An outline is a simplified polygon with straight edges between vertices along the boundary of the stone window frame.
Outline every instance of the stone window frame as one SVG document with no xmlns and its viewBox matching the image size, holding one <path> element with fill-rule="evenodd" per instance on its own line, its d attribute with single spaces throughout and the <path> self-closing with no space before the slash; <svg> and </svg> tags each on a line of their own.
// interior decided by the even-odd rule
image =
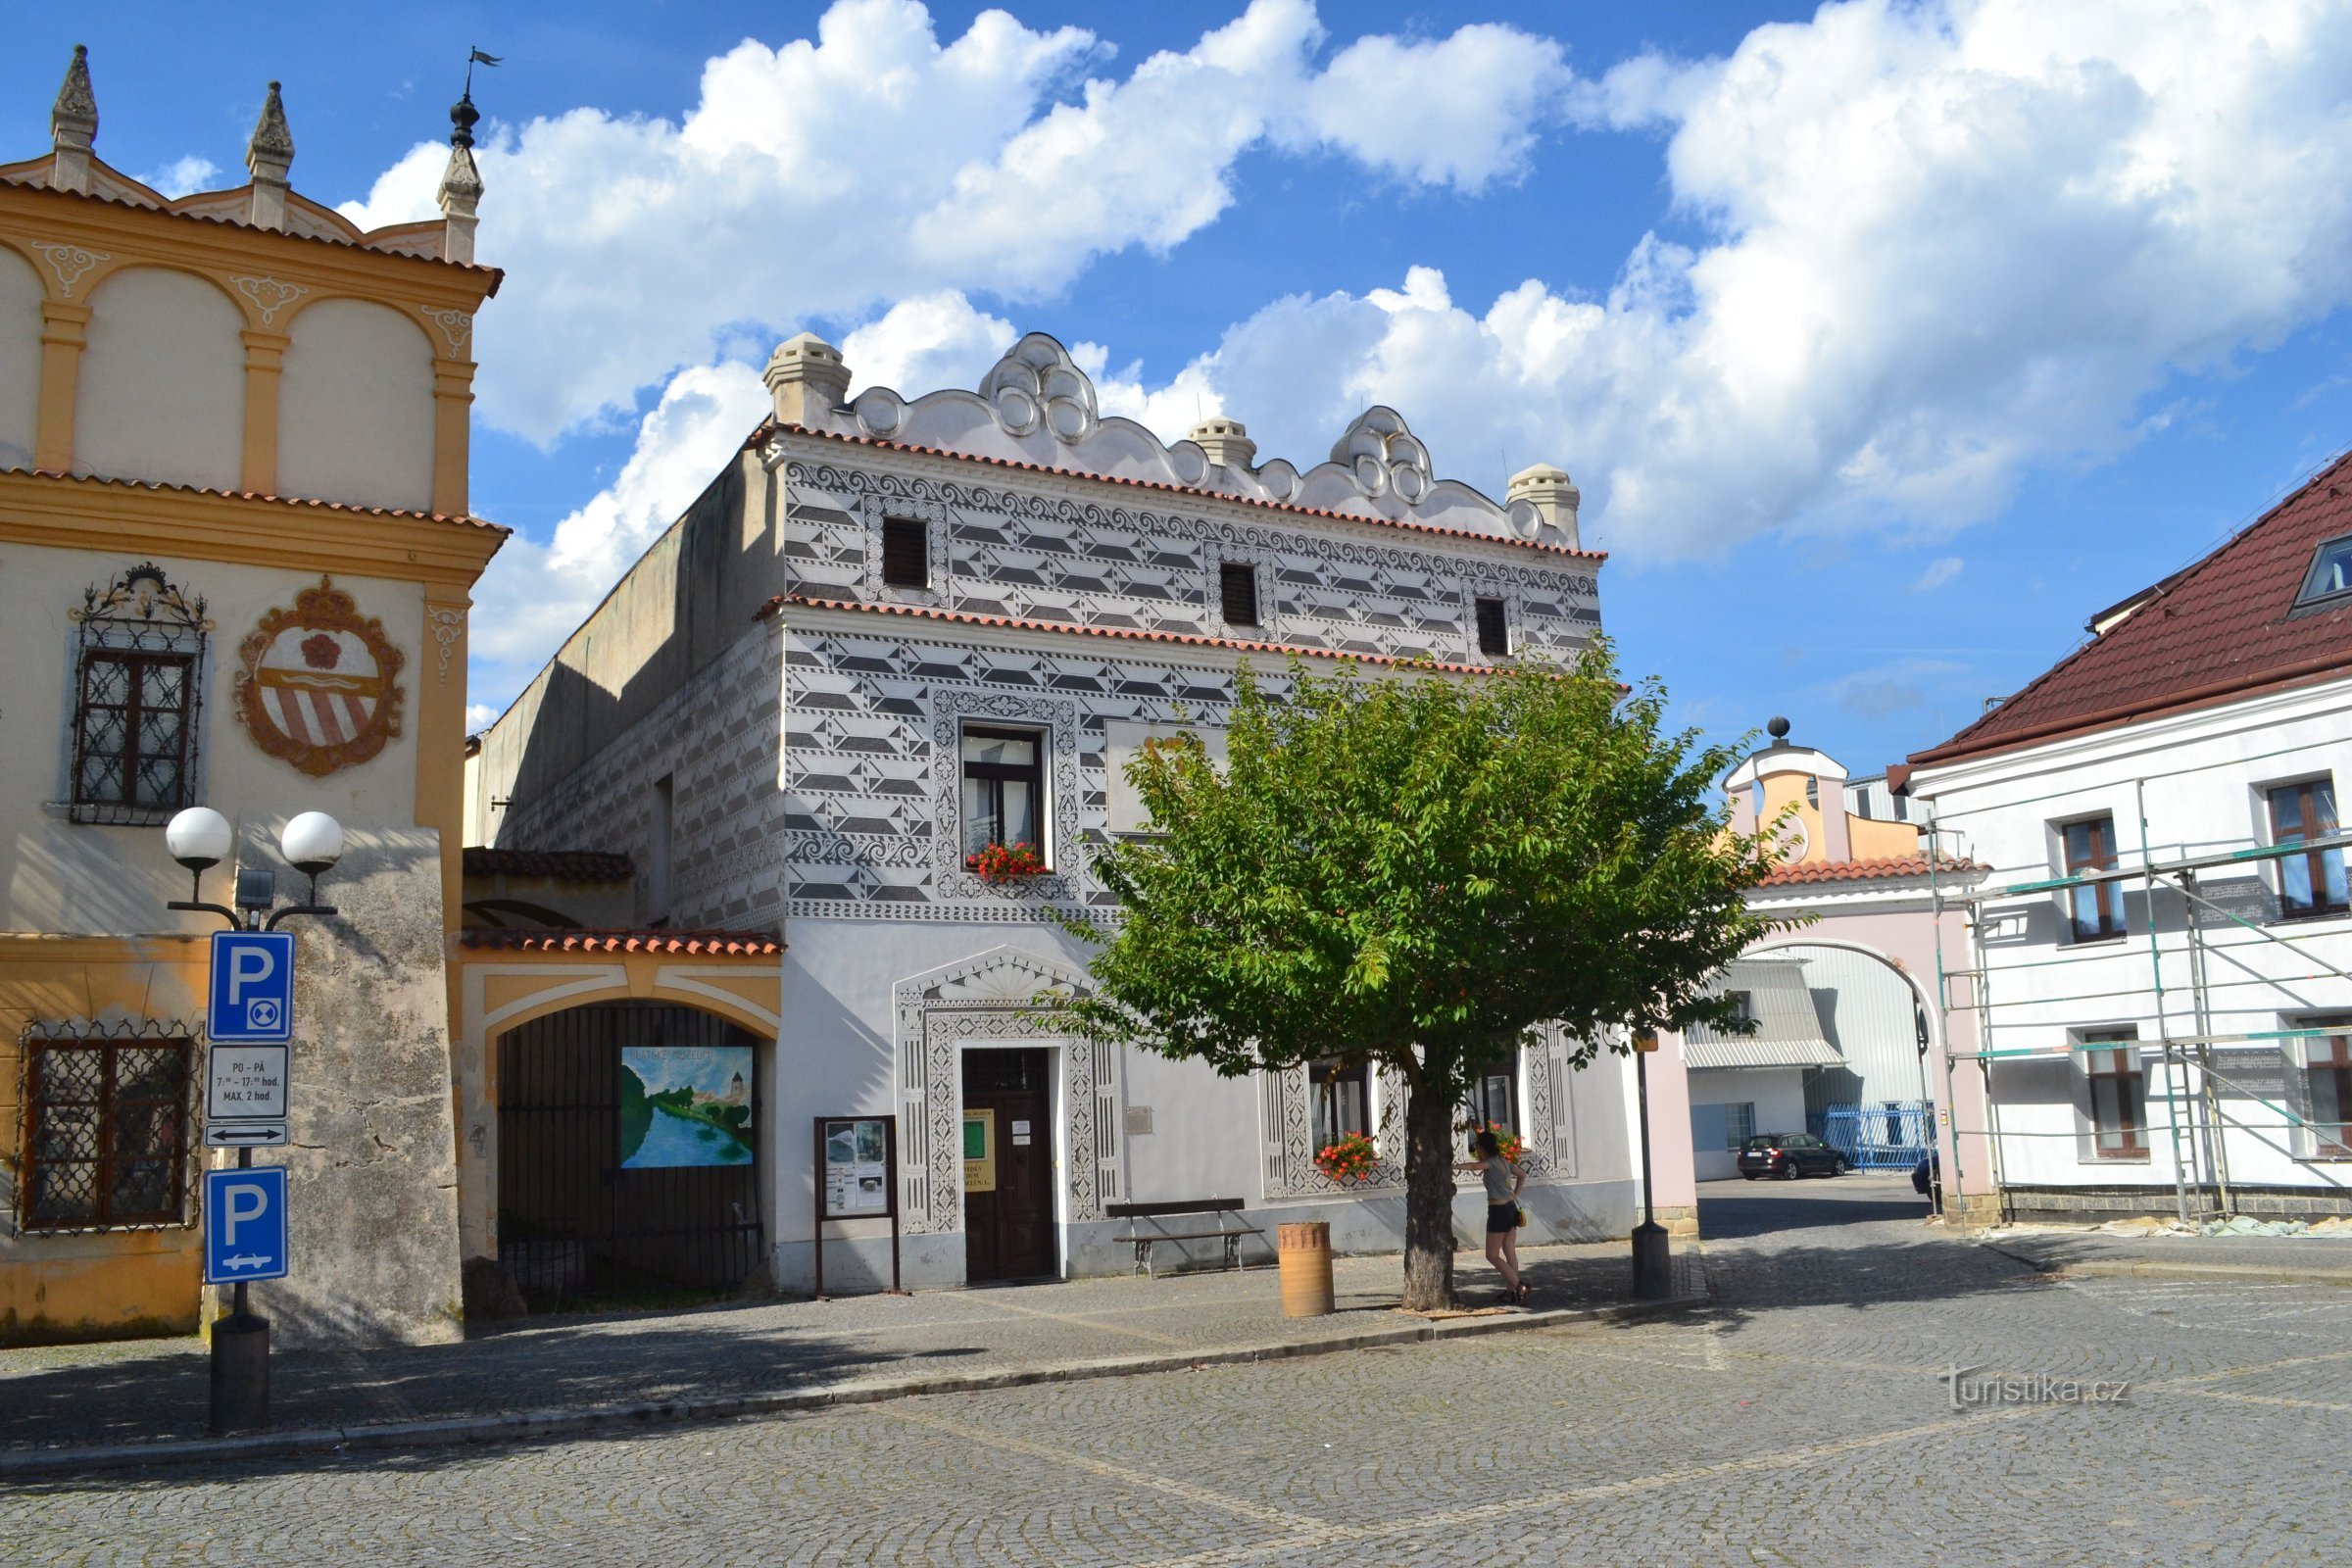
<svg viewBox="0 0 2352 1568">
<path fill-rule="evenodd" d="M 1080 705 L 1074 700 L 1040 698 L 984 689 L 938 688 L 932 699 L 933 829 L 932 836 L 933 887 L 939 899 L 956 901 L 1071 901 L 1082 891 L 1076 877 L 1081 800 L 1079 756 L 1082 742 Z M 1037 730 L 1040 738 L 1047 873 L 1000 885 L 989 883 L 965 867 L 963 855 L 961 736 L 966 724 Z"/>
<path fill-rule="evenodd" d="M 1247 548 L 1240 540 L 1211 532 L 1201 545 L 1202 566 L 1200 603 L 1203 628 L 1207 635 L 1232 640 L 1282 644 L 1285 620 L 1281 605 L 1274 548 Z M 1222 567 L 1229 563 L 1250 567 L 1254 575 L 1258 620 L 1254 626 L 1235 626 L 1223 617 Z"/>
<path fill-rule="evenodd" d="M 61 677 L 61 711 L 55 795 L 43 810 L 75 823 L 121 826 L 161 826 L 179 810 L 204 803 L 209 756 L 203 744 L 204 716 L 213 682 L 213 623 L 202 596 L 191 600 L 150 560 L 120 570 L 103 590 L 94 583 L 85 590 L 82 605 L 67 612 L 72 628 L 66 635 Z M 80 776 L 87 698 L 86 665 L 95 654 L 166 658 L 185 662 L 186 673 L 179 706 L 181 740 L 179 797 L 173 804 L 144 807 L 131 803 L 82 802 Z M 155 585 L 142 593 L 143 581 Z"/>
<path fill-rule="evenodd" d="M 858 493 L 858 508 L 866 550 L 860 577 L 862 594 L 868 603 L 915 605 L 938 609 L 950 609 L 949 585 L 953 578 L 951 507 L 944 500 L 903 488 L 897 493 L 885 494 L 870 490 Z M 927 526 L 926 560 L 929 585 L 921 588 L 885 583 L 882 567 L 884 522 L 886 517 L 915 520 Z"/>
<path fill-rule="evenodd" d="M 1469 574 L 1462 582 L 1456 597 L 1461 622 L 1462 657 L 1465 662 L 1500 666 L 1522 658 L 1530 645 L 1527 630 L 1529 622 L 1522 586 L 1499 577 L 1488 578 Z M 1483 599 L 1500 600 L 1504 607 L 1505 652 L 1499 655 L 1488 654 L 1481 647 L 1477 612 L 1478 602 Z"/>
</svg>

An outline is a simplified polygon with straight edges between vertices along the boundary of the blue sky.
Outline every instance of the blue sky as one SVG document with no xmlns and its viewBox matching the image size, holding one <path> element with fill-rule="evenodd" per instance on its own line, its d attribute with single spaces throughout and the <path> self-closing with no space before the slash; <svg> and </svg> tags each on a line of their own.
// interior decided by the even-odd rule
<svg viewBox="0 0 2352 1568">
<path fill-rule="evenodd" d="M 26 22 L 1 70 L 8 157 L 37 152 L 70 45 L 89 43 L 109 162 L 190 189 L 233 183 L 266 79 L 283 79 L 301 191 L 383 222 L 423 215 L 468 43 L 508 57 L 475 80 L 486 130 L 483 255 L 510 274 L 480 322 L 475 508 L 521 532 L 480 590 L 473 697 L 501 705 L 760 414 L 756 368 L 778 337 L 806 325 L 846 346 L 854 372 L 914 392 L 973 381 L 1014 330 L 1048 329 L 1099 365 L 1106 404 L 1177 435 L 1204 411 L 1246 419 L 1266 454 L 1315 459 L 1367 398 L 1398 407 L 1446 472 L 1496 493 L 1508 468 L 1558 461 L 1584 486 L 1587 538 L 1610 550 L 1602 609 L 1629 673 L 1663 675 L 1685 719 L 1727 735 L 1778 714 L 1861 772 L 1936 742 L 2072 648 L 2088 613 L 2200 555 L 2352 437 L 2343 302 L 2352 294 L 2352 23 L 2343 5 L 2266 0 L 1883 5 L 1326 4 L 1288 0 L 1127 7 L 844 0 L 839 5 L 246 7 L 203 21 L 180 7 L 124 4 Z"/>
</svg>

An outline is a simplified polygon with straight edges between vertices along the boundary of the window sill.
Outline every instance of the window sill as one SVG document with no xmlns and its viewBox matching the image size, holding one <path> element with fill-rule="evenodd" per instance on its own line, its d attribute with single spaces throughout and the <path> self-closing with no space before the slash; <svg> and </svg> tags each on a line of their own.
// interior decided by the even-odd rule
<svg viewBox="0 0 2352 1568">
<path fill-rule="evenodd" d="M 2337 907 L 2301 912 L 2282 912 L 2266 923 L 2272 925 L 2310 925 L 2329 922 L 2352 920 L 2352 907 Z"/>
<path fill-rule="evenodd" d="M 2147 1165 L 2151 1163 L 2151 1154 L 2145 1152 L 2138 1152 L 2095 1153 L 2083 1156 L 2080 1163 L 2104 1166 L 2111 1165 Z"/>
<path fill-rule="evenodd" d="M 64 801 L 45 801 L 40 804 L 40 810 L 47 816 L 75 825 L 152 828 L 166 826 L 182 808 L 127 808 L 80 806 Z M 112 819 L 106 819 L 99 813 L 109 813 Z"/>
<path fill-rule="evenodd" d="M 2128 944 L 2132 939 L 2131 933 L 2126 932 L 2112 935 L 2075 939 L 2059 945 L 2066 951 L 2071 952 L 2075 950 L 2114 947 Z"/>
</svg>

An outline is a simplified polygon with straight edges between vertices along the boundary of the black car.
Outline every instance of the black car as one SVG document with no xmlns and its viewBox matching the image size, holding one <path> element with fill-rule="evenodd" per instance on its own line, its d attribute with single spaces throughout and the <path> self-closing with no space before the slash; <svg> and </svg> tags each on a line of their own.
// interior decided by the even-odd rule
<svg viewBox="0 0 2352 1568">
<path fill-rule="evenodd" d="M 1737 1166 L 1742 1178 L 1753 1181 L 1767 1175 L 1789 1180 L 1806 1175 L 1841 1176 L 1851 1169 L 1848 1160 L 1841 1152 L 1811 1134 L 1763 1134 L 1746 1139 L 1737 1155 Z"/>
</svg>

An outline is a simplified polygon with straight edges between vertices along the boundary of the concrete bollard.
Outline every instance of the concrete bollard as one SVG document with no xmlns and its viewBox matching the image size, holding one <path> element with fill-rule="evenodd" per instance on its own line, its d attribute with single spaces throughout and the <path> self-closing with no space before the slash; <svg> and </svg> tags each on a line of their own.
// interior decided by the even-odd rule
<svg viewBox="0 0 2352 1568">
<path fill-rule="evenodd" d="M 1285 1317 L 1303 1317 L 1330 1314 L 1335 1308 L 1329 1223 L 1320 1221 L 1278 1224 L 1278 1250 L 1283 1309 Z"/>
</svg>

